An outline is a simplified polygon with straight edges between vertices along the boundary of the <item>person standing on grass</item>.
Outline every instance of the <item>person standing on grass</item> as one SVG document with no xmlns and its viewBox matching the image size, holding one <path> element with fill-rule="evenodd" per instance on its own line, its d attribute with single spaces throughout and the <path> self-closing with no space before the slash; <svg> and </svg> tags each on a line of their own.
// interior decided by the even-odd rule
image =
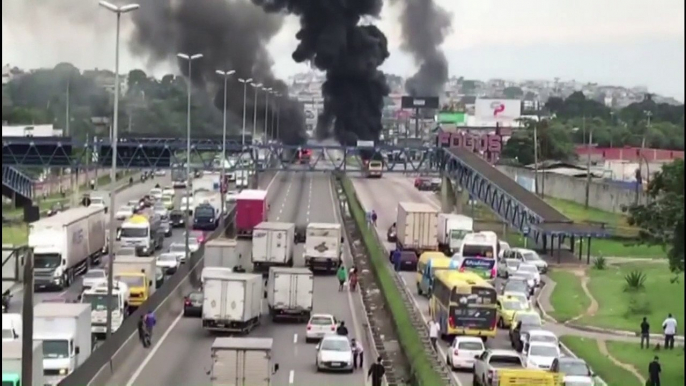
<svg viewBox="0 0 686 386">
<path fill-rule="evenodd" d="M 658 356 L 655 356 L 653 361 L 650 362 L 649 367 L 649 378 L 648 383 L 652 386 L 661 386 L 660 379 L 661 369 L 661 365 L 660 365 Z"/>
<path fill-rule="evenodd" d="M 670 312 L 662 325 L 664 333 L 664 345 L 665 349 L 674 349 L 674 343 L 675 337 L 677 330 L 677 322 Z"/>
<path fill-rule="evenodd" d="M 645 348 L 649 348 L 650 346 L 650 325 L 648 322 L 646 317 L 643 317 L 643 319 L 640 325 L 640 333 L 641 331 L 640 340 L 640 345 L 642 350 L 644 347 L 644 342 L 645 344 Z"/>
<path fill-rule="evenodd" d="M 440 328 L 439 324 L 435 321 L 430 319 L 429 324 L 429 335 L 431 344 L 434 350 L 437 350 L 437 343 L 440 333 Z"/>
</svg>

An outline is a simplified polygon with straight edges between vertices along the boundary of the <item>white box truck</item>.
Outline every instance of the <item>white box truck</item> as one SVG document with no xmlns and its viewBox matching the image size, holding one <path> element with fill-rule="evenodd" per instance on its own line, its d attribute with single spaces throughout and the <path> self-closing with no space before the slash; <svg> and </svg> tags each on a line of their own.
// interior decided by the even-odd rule
<svg viewBox="0 0 686 386">
<path fill-rule="evenodd" d="M 330 272 L 335 272 L 342 262 L 342 246 L 343 240 L 341 224 L 333 223 L 311 223 L 307 225 L 304 252 L 305 265 L 312 270 L 322 270 Z"/>
<path fill-rule="evenodd" d="M 269 310 L 273 320 L 292 318 L 305 322 L 309 321 L 310 315 L 313 308 L 313 301 L 314 281 L 313 274 L 309 269 L 304 268 L 271 267 L 269 273 L 267 295 Z"/>
<path fill-rule="evenodd" d="M 273 338 L 247 338 L 221 337 L 214 340 L 211 349 L 210 385 L 215 386 L 273 386 L 273 375 L 279 370 L 279 365 L 272 362 L 272 356 Z"/>
<path fill-rule="evenodd" d="M 53 216 L 41 219 L 29 225 L 28 245 L 34 249 L 34 287 L 41 289 L 54 287 L 61 289 L 69 287 L 74 281 L 77 275 L 86 272 L 92 253 L 100 253 L 104 245 L 104 223 L 100 223 L 99 227 L 90 231 L 89 226 L 97 224 L 97 220 L 93 222 L 88 218 L 98 209 L 91 209 L 79 207 L 60 212 Z M 92 233 L 94 237 L 102 237 L 103 239 L 98 251 L 94 252 L 89 239 Z M 101 236 L 96 235 L 100 232 Z"/>
<path fill-rule="evenodd" d="M 401 202 L 398 204 L 397 217 L 397 245 L 399 249 L 415 251 L 418 255 L 424 251 L 437 250 L 438 245 L 437 236 L 438 211 L 431 205 L 424 203 Z"/>
<path fill-rule="evenodd" d="M 85 362 L 91 354 L 92 348 L 91 325 L 91 311 L 90 304 L 78 303 L 39 303 L 34 308 L 34 331 L 33 340 L 42 342 L 43 348 L 43 366 L 46 384 L 55 385 Z"/>
<path fill-rule="evenodd" d="M 204 267 L 219 267 L 232 268 L 243 263 L 239 257 L 239 253 L 236 239 L 227 239 L 221 238 L 211 240 L 205 243 L 204 263 Z"/>
<path fill-rule="evenodd" d="M 80 303 L 91 304 L 91 323 L 92 333 L 95 338 L 102 338 L 106 335 L 107 327 L 107 303 L 108 296 L 107 281 L 101 281 L 91 288 L 86 289 L 82 292 Z M 118 281 L 114 281 L 111 297 L 109 297 L 114 304 L 114 308 L 112 312 L 112 333 L 116 332 L 121 325 L 128 314 L 129 308 L 128 304 L 130 295 L 128 287 L 125 283 Z"/>
<path fill-rule="evenodd" d="M 20 386 L 24 383 L 21 382 L 22 364 L 22 340 L 14 340 L 16 341 L 2 342 L 2 364 L 3 386 Z M 44 386 L 43 355 L 43 347 L 41 341 L 34 341 L 32 353 L 32 385 L 39 386 Z"/>
<path fill-rule="evenodd" d="M 113 263 L 113 270 L 114 280 L 122 282 L 127 285 L 129 292 L 129 296 L 128 305 L 131 311 L 141 306 L 155 292 L 156 286 L 156 257 L 151 257 L 117 256 Z"/>
<path fill-rule="evenodd" d="M 202 322 L 203 328 L 212 331 L 247 333 L 260 323 L 264 293 L 263 280 L 261 275 L 245 273 L 234 273 L 224 269 L 213 269 L 208 272 L 203 271 L 203 295 Z"/>
<path fill-rule="evenodd" d="M 255 227 L 253 233 L 251 260 L 255 271 L 263 271 L 272 266 L 293 266 L 294 235 L 295 229 L 295 224 L 291 223 L 269 222 L 262 222 Z"/>
<path fill-rule="evenodd" d="M 437 234 L 439 251 L 440 250 L 450 257 L 453 254 L 458 252 L 465 236 L 466 235 L 473 232 L 474 220 L 470 217 L 457 214 L 438 213 L 438 229 Z"/>
</svg>

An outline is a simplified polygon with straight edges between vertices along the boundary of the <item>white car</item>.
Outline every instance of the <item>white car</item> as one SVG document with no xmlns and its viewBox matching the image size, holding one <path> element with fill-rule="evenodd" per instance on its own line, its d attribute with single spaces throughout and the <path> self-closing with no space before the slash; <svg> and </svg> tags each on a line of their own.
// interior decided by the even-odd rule
<svg viewBox="0 0 686 386">
<path fill-rule="evenodd" d="M 550 370 L 554 360 L 560 357 L 560 350 L 557 344 L 539 342 L 531 342 L 524 354 L 527 360 L 527 367 L 533 369 Z"/>
<path fill-rule="evenodd" d="M 130 217 L 133 213 L 134 211 L 134 207 L 129 205 L 125 205 L 121 207 L 120 207 L 115 214 L 115 219 L 119 221 L 123 221 Z"/>
<path fill-rule="evenodd" d="M 166 175 L 166 171 L 162 169 L 159 169 L 155 171 L 155 175 L 158 176 L 164 176 Z"/>
<path fill-rule="evenodd" d="M 160 200 L 162 196 L 162 189 L 158 188 L 154 188 L 150 190 L 149 195 L 155 199 L 158 200 Z"/>
<path fill-rule="evenodd" d="M 522 273 L 526 274 L 532 277 L 535 286 L 539 286 L 541 282 L 541 277 L 537 267 L 535 265 L 524 263 L 520 263 L 516 271 L 517 274 Z"/>
<path fill-rule="evenodd" d="M 307 324 L 306 337 L 306 342 L 312 342 L 321 339 L 327 335 L 336 333 L 337 326 L 337 322 L 334 316 L 329 314 L 313 314 Z"/>
<path fill-rule="evenodd" d="M 515 258 L 525 263 L 535 265 L 538 269 L 540 273 L 546 273 L 548 269 L 548 264 L 540 257 L 536 251 L 530 249 L 520 248 L 512 248 L 505 253 L 503 257 L 508 257 Z"/>
<path fill-rule="evenodd" d="M 200 243 L 198 239 L 196 237 L 190 236 L 189 239 L 189 249 L 191 253 L 193 253 L 198 252 L 198 251 L 200 247 Z"/>
<path fill-rule="evenodd" d="M 318 344 L 316 348 L 316 365 L 317 371 L 343 371 L 353 373 L 353 356 L 351 344 L 347 337 L 333 334 L 334 335 L 326 335 Z"/>
<path fill-rule="evenodd" d="M 185 243 L 180 243 L 176 242 L 178 243 L 172 243 L 169 247 L 168 253 L 177 256 L 177 260 L 182 264 L 186 262 L 186 255 L 185 257 L 186 252 Z M 190 248 L 190 241 L 189 243 L 189 250 Z"/>
<path fill-rule="evenodd" d="M 227 205 L 229 203 L 235 203 L 237 199 L 237 197 L 239 193 L 238 191 L 233 190 L 227 192 L 225 197 Z"/>
<path fill-rule="evenodd" d="M 188 196 L 184 197 L 182 197 L 180 201 L 180 205 L 179 209 L 182 210 L 188 211 L 192 213 L 193 207 L 192 208 L 193 202 L 193 198 Z"/>
<path fill-rule="evenodd" d="M 165 187 L 162 192 L 162 195 L 165 196 L 165 195 L 174 197 L 176 193 L 174 188 L 172 187 Z"/>
<path fill-rule="evenodd" d="M 552 372 L 561 373 L 564 375 L 563 382 L 564 385 L 577 386 L 592 386 L 596 385 L 595 379 L 595 375 L 583 359 L 563 356 L 554 360 L 550 370 Z"/>
<path fill-rule="evenodd" d="M 509 276 L 508 281 L 524 281 L 529 291 L 529 295 L 533 295 L 536 287 L 536 282 L 535 278 L 532 273 L 523 271 L 518 271 L 513 274 Z"/>
<path fill-rule="evenodd" d="M 538 330 L 533 330 L 522 332 L 522 337 L 526 345 L 532 343 L 548 343 L 556 345 L 559 347 L 560 343 L 558 337 L 553 332 L 546 330 L 540 329 L 536 329 Z"/>
<path fill-rule="evenodd" d="M 87 289 L 94 288 L 99 283 L 107 281 L 107 272 L 103 269 L 91 269 L 83 275 L 83 279 L 82 284 L 84 290 Z"/>
<path fill-rule="evenodd" d="M 518 268 L 520 261 L 516 259 L 512 258 L 501 258 L 498 262 L 498 275 L 502 277 L 507 278 L 515 273 Z"/>
<path fill-rule="evenodd" d="M 448 352 L 446 360 L 449 366 L 454 370 L 473 370 L 476 357 L 480 356 L 485 350 L 484 344 L 481 338 L 464 336 L 459 336 L 454 339 Z"/>
<path fill-rule="evenodd" d="M 162 269 L 165 274 L 171 274 L 175 273 L 178 267 L 179 263 L 179 255 L 171 252 L 166 252 L 168 253 L 163 253 L 158 256 L 156 262 L 156 266 Z"/>
</svg>

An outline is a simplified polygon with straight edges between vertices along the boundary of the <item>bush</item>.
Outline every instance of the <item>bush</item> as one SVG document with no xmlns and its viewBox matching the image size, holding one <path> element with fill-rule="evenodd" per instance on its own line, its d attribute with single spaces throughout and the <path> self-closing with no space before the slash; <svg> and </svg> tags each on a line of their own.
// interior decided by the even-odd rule
<svg viewBox="0 0 686 386">
<path fill-rule="evenodd" d="M 365 213 L 356 197 L 352 183 L 345 177 L 341 177 L 341 183 L 345 194 L 348 200 L 348 207 L 361 233 L 380 288 L 383 294 L 393 318 L 400 343 L 420 386 L 435 386 L 444 384 L 440 374 L 435 371 L 424 348 L 420 337 L 412 324 L 410 314 L 403 302 L 401 295 L 386 265 L 387 259 L 382 247 L 378 243 L 373 233 L 366 225 Z"/>
<path fill-rule="evenodd" d="M 594 269 L 600 270 L 604 270 L 606 268 L 607 264 L 606 258 L 603 256 L 599 256 L 594 259 L 593 264 Z"/>
<path fill-rule="evenodd" d="M 641 296 L 641 294 L 632 294 L 629 299 L 629 301 L 625 315 L 626 319 L 632 319 L 638 317 L 646 316 L 651 314 L 651 304 L 645 296 Z"/>
<path fill-rule="evenodd" d="M 624 287 L 625 292 L 635 292 L 643 290 L 645 287 L 645 282 L 647 277 L 646 274 L 638 270 L 636 270 L 629 273 L 625 276 L 625 289 Z"/>
</svg>

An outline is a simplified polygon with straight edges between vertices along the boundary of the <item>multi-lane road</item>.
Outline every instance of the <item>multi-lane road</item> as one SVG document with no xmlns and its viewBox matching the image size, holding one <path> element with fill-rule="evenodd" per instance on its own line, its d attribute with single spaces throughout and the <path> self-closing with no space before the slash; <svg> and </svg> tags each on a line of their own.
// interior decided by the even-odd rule
<svg viewBox="0 0 686 386">
<path fill-rule="evenodd" d="M 200 319 L 178 316 L 167 331 L 156 331 L 153 346 L 142 361 L 120 368 L 110 382 L 125 385 L 144 384 L 149 386 L 162 385 L 198 385 L 210 382 L 206 371 L 210 368 L 210 348 L 215 336 L 202 329 Z M 268 190 L 269 220 L 302 224 L 313 222 L 339 223 L 340 219 L 334 199 L 329 174 L 293 172 L 278 172 L 274 177 L 260 182 L 260 188 Z M 317 373 L 315 366 L 315 345 L 305 342 L 305 324 L 273 323 L 265 315 L 260 326 L 249 334 L 255 337 L 271 337 L 274 341 L 273 359 L 280 367 L 273 380 L 273 385 L 317 385 L 332 384 L 364 385 L 366 380 L 361 369 L 351 374 L 339 374 Z M 358 293 L 338 292 L 338 285 L 335 276 L 316 275 L 314 286 L 314 312 L 332 314 L 349 325 L 350 335 L 366 340 L 361 318 L 365 317 Z M 239 240 L 239 246 L 243 267 L 250 267 L 251 241 Z M 304 266 L 302 244 L 295 247 L 294 266 Z M 347 250 L 344 256 L 349 266 L 350 256 Z M 366 355 L 371 356 L 371 347 L 366 347 Z"/>
</svg>

